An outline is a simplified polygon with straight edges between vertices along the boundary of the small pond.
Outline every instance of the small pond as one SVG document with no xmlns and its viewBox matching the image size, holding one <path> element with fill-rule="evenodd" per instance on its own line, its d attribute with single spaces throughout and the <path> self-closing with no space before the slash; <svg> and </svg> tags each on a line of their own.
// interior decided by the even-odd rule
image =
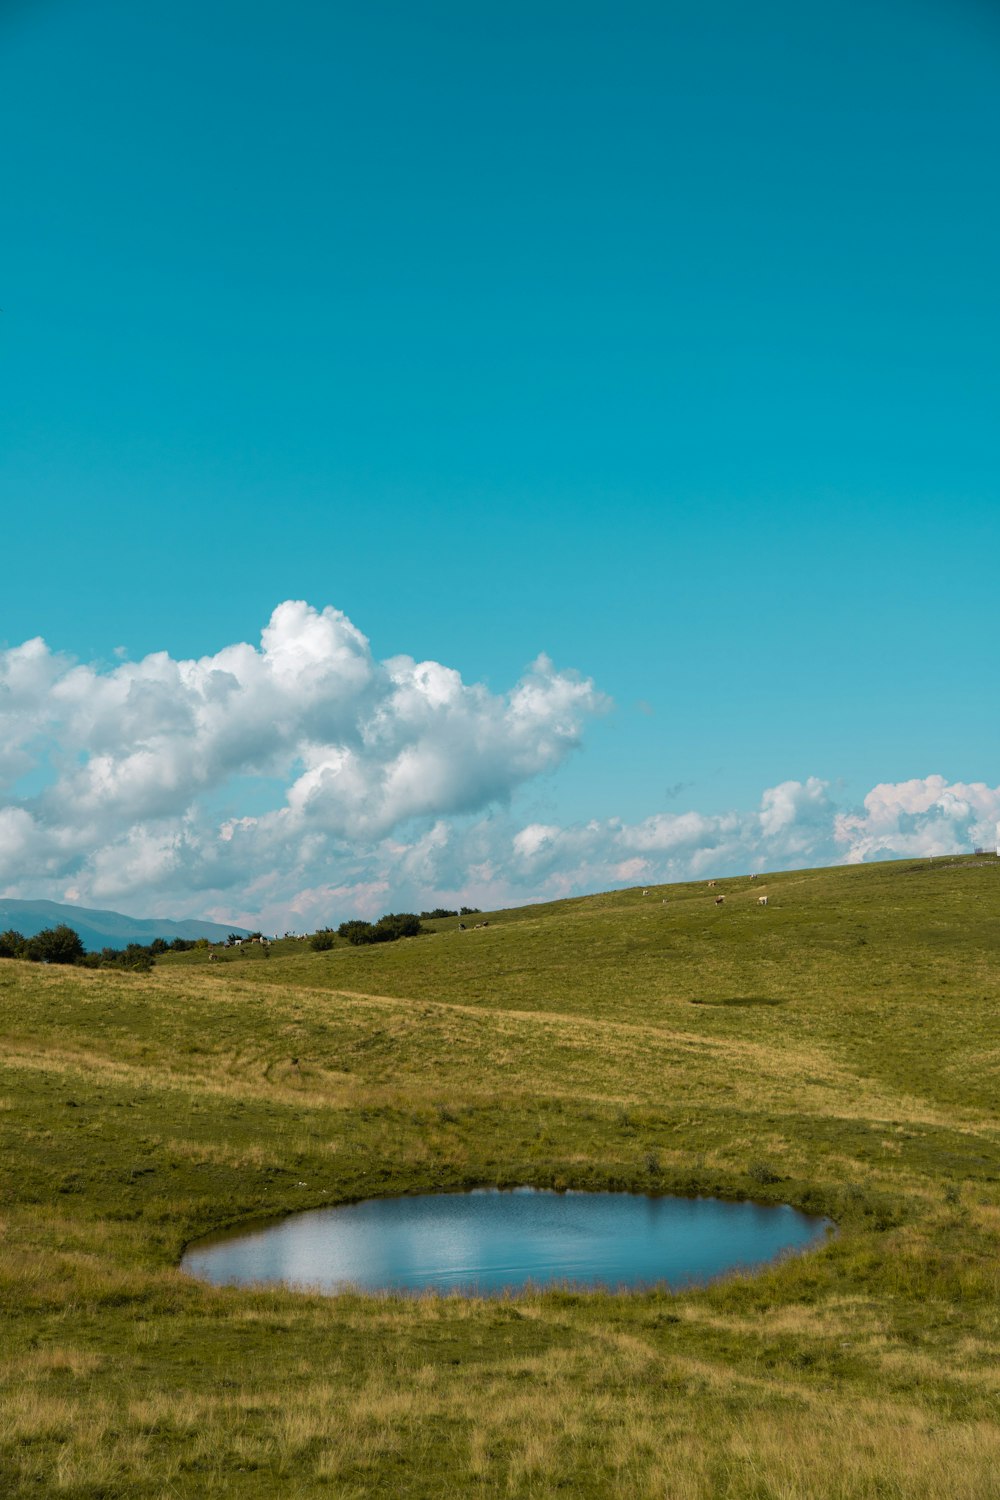
<svg viewBox="0 0 1000 1500">
<path fill-rule="evenodd" d="M 728 1271 L 758 1268 L 785 1253 L 820 1244 L 833 1226 L 829 1220 L 804 1214 L 788 1206 L 607 1192 L 554 1191 L 519 1188 L 379 1199 L 299 1213 L 272 1224 L 232 1232 L 193 1243 L 182 1258 L 182 1269 L 213 1284 L 282 1284 L 334 1293 L 351 1286 L 365 1290 L 448 1291 L 493 1294 L 556 1282 L 588 1287 L 635 1288 L 664 1283 L 675 1289 L 703 1283 Z"/>
</svg>

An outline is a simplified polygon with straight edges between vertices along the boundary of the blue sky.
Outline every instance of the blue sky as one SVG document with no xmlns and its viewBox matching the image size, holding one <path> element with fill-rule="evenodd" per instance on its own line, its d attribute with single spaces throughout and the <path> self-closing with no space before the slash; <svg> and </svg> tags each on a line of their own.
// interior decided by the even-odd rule
<svg viewBox="0 0 1000 1500">
<path fill-rule="evenodd" d="M 450 793 L 384 833 L 411 846 L 438 814 L 552 828 L 697 810 L 706 819 L 758 807 L 765 788 L 817 778 L 847 816 L 876 785 L 940 774 L 948 786 L 996 780 L 995 603 L 1000 385 L 1000 13 L 990 3 L 878 0 L 827 7 L 780 3 L 400 4 L 23 0 L 0 14 L 0 122 L 7 147 L 0 212 L 0 485 L 6 526 L 0 638 L 11 649 L 33 636 L 106 674 L 159 651 L 176 661 L 254 642 L 282 600 L 338 608 L 369 638 L 373 663 L 402 655 L 443 664 L 502 699 L 541 651 L 596 687 L 558 754 L 528 756 L 521 778 L 485 777 L 457 813 Z M 52 828 L 55 814 L 29 799 L 108 745 L 30 711 L 8 807 Z M 253 816 L 281 803 L 305 762 L 247 762 L 196 794 L 206 810 Z M 80 832 L 72 861 L 10 838 L 9 890 L 102 892 Z M 135 821 L 88 831 L 96 841 L 166 836 L 162 814 L 135 803 Z M 318 889 L 360 889 L 355 845 L 346 865 L 299 872 Z M 210 898 L 249 905 L 250 868 Z M 410 888 L 383 863 L 371 901 Z M 821 845 L 770 852 L 775 861 L 828 855 Z M 146 743 L 138 720 L 115 765 Z M 576 877 L 618 879 L 613 861 Z M 179 855 L 173 905 L 186 900 Z"/>
</svg>

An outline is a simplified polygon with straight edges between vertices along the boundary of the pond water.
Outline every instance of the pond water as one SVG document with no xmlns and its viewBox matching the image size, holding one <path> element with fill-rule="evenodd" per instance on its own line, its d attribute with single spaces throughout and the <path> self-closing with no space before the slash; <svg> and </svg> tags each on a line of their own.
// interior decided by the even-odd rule
<svg viewBox="0 0 1000 1500">
<path fill-rule="evenodd" d="M 498 1292 L 554 1283 L 591 1287 L 634 1288 L 663 1283 L 674 1289 L 703 1283 L 729 1270 L 758 1268 L 785 1252 L 800 1251 L 823 1241 L 832 1223 L 781 1205 L 603 1192 L 553 1191 L 519 1188 L 379 1199 L 300 1213 L 268 1225 L 232 1232 L 193 1243 L 182 1258 L 182 1269 L 213 1284 L 281 1284 L 333 1293 L 351 1286 L 366 1290 Z"/>
</svg>

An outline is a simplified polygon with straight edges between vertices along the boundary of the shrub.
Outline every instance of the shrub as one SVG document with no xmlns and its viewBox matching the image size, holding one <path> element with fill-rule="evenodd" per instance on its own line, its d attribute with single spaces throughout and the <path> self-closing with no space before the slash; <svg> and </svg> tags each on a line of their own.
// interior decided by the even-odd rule
<svg viewBox="0 0 1000 1500">
<path fill-rule="evenodd" d="M 26 947 L 26 955 L 31 961 L 64 964 L 72 964 L 82 959 L 85 951 L 79 935 L 66 924 L 60 924 L 54 928 L 43 930 L 28 940 Z"/>
<path fill-rule="evenodd" d="M 155 959 L 153 952 L 147 947 L 134 943 L 129 943 L 119 955 L 117 961 L 117 966 L 137 972 L 149 972 L 154 967 Z"/>
<path fill-rule="evenodd" d="M 310 939 L 310 945 L 313 950 L 318 951 L 325 951 L 333 948 L 335 941 L 335 934 L 333 930 L 329 928 L 319 929 Z"/>
<path fill-rule="evenodd" d="M 359 919 L 354 919 L 340 924 L 338 934 L 353 945 L 362 945 L 375 942 L 373 923 Z"/>
<path fill-rule="evenodd" d="M 355 919 L 342 923 L 338 929 L 338 934 L 354 946 L 393 941 L 399 938 L 419 935 L 423 931 L 419 917 L 412 913 L 389 913 L 381 917 L 376 923 Z"/>
<path fill-rule="evenodd" d="M 21 933 L 11 928 L 0 935 L 0 958 L 19 958 L 25 956 L 27 941 Z"/>
<path fill-rule="evenodd" d="M 163 951 L 156 949 L 155 943 L 147 946 L 132 942 L 123 951 L 107 946 L 98 952 L 84 954 L 77 962 L 89 968 L 117 968 L 130 970 L 136 972 L 149 972 L 155 965 L 156 952 Z"/>
<path fill-rule="evenodd" d="M 747 1174 L 752 1181 L 760 1185 L 768 1185 L 780 1181 L 780 1176 L 766 1161 L 756 1160 L 748 1165 Z"/>
<path fill-rule="evenodd" d="M 381 917 L 374 927 L 374 941 L 378 942 L 393 941 L 399 938 L 419 935 L 422 929 L 419 917 L 412 913 L 390 913 Z"/>
</svg>

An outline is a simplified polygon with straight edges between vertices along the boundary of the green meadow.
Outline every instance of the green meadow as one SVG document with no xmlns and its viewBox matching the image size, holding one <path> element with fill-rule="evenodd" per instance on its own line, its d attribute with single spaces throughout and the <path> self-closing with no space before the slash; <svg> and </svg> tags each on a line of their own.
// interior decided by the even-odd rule
<svg viewBox="0 0 1000 1500">
<path fill-rule="evenodd" d="M 1000 1089 L 1000 860 L 970 857 L 802 872 L 619 892 L 467 919 L 430 922 L 427 934 L 391 944 L 317 952 L 291 939 L 262 950 L 170 956 L 147 975 L 0 962 L 0 1496 L 94 1500 L 116 1497 L 618 1497 L 622 1500 L 833 1500 L 1000 1496 Z M 590 1293 L 566 1287 L 495 1300 L 209 1288 L 176 1269 L 185 1243 L 218 1227 L 339 1200 L 485 1184 L 625 1189 L 780 1200 L 832 1216 L 840 1232 L 819 1250 L 694 1292 Z"/>
</svg>

